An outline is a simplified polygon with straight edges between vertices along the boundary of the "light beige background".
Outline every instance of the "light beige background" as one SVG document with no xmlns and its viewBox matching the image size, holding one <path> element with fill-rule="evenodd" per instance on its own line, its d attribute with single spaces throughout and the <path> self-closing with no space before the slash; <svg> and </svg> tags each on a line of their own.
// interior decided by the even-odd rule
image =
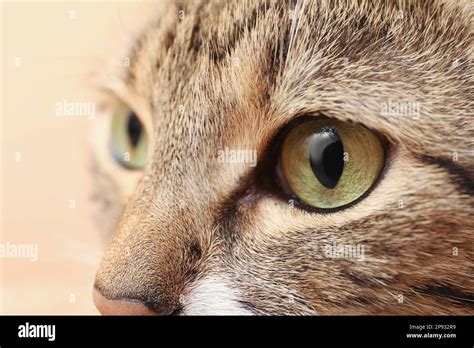
<svg viewBox="0 0 474 348">
<path fill-rule="evenodd" d="M 128 42 L 136 30 L 153 12 L 154 4 L 150 2 L 62 2 L 1 2 L 1 89 L 0 93 L 1 127 L 1 243 L 34 244 L 38 246 L 38 262 L 32 262 L 28 259 L 0 258 L 0 314 L 97 314 L 92 302 L 91 291 L 95 270 L 104 247 L 93 221 L 89 201 L 91 182 L 87 168 L 91 149 L 88 139 L 94 118 L 59 116 L 55 115 L 55 104 L 64 100 L 85 102 L 94 100 L 93 88 L 88 83 L 110 57 L 110 53 L 117 51 Z M 21 153 L 21 161 L 14 160 L 16 152 Z M 20 58 L 21 64 L 15 65 L 16 56 Z M 75 208 L 71 207 L 71 200 L 75 200 Z"/>
</svg>

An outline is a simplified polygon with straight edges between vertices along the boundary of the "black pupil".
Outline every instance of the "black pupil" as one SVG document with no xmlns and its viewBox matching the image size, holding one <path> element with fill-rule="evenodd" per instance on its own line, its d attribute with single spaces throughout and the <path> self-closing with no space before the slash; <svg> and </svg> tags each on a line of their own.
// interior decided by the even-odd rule
<svg viewBox="0 0 474 348">
<path fill-rule="evenodd" d="M 314 174 L 323 186 L 332 189 L 336 186 L 342 174 L 344 165 L 344 151 L 342 142 L 335 128 L 329 127 L 325 127 L 320 130 L 320 132 L 313 134 L 311 137 L 309 149 L 309 159 L 312 170 Z"/>
<path fill-rule="evenodd" d="M 133 147 L 136 147 L 140 139 L 140 138 L 142 131 L 142 125 L 136 115 L 133 112 L 129 114 L 127 125 L 127 130 L 131 143 Z"/>
</svg>

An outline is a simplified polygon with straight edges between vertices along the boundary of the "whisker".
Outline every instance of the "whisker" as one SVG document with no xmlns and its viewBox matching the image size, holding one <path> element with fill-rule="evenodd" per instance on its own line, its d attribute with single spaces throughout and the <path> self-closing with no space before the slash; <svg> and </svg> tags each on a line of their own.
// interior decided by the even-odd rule
<svg viewBox="0 0 474 348">
<path fill-rule="evenodd" d="M 297 0 L 297 5 L 296 3 L 295 9 L 293 13 L 292 22 L 290 30 L 289 45 L 285 63 L 285 65 L 288 60 L 289 55 L 290 56 L 291 49 L 293 45 L 294 38 L 295 36 L 298 31 L 301 18 L 301 17 L 303 13 L 305 2 L 304 0 Z"/>
</svg>

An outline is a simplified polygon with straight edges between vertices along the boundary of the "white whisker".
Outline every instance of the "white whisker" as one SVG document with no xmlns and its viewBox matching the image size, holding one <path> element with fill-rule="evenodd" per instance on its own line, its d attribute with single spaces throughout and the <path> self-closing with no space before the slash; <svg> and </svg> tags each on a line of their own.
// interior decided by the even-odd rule
<svg viewBox="0 0 474 348">
<path fill-rule="evenodd" d="M 287 62 L 292 48 L 295 36 L 298 31 L 301 18 L 301 17 L 303 13 L 305 2 L 304 0 L 298 0 L 293 13 L 292 22 L 290 30 L 289 45 L 285 63 Z"/>
</svg>

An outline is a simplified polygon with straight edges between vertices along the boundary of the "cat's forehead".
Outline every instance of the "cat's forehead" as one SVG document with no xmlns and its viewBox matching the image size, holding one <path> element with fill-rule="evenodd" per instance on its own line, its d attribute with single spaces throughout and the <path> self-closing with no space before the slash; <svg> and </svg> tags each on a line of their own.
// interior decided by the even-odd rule
<svg viewBox="0 0 474 348">
<path fill-rule="evenodd" d="M 420 2 L 306 1 L 215 1 L 169 2 L 152 25 L 148 26 L 130 51 L 131 64 L 122 75 L 128 86 L 148 101 L 154 117 L 169 124 L 179 119 L 179 123 L 187 122 L 190 127 L 198 117 L 204 124 L 207 118 L 227 126 L 239 115 L 238 122 L 258 124 L 255 128 L 271 131 L 298 114 L 323 112 L 331 116 L 355 121 L 387 133 L 397 129 L 397 134 L 411 140 L 418 136 L 412 132 L 432 132 L 435 117 L 441 137 L 451 124 L 453 114 L 459 119 L 468 118 L 467 101 L 472 99 L 472 69 L 471 65 L 472 43 L 466 40 L 472 30 L 470 20 L 472 9 L 467 2 L 446 3 L 442 1 Z M 407 109 L 411 115 L 395 118 L 383 114 Z M 211 134 L 218 135 L 214 127 Z M 269 109 L 272 115 L 269 123 Z"/>
</svg>

